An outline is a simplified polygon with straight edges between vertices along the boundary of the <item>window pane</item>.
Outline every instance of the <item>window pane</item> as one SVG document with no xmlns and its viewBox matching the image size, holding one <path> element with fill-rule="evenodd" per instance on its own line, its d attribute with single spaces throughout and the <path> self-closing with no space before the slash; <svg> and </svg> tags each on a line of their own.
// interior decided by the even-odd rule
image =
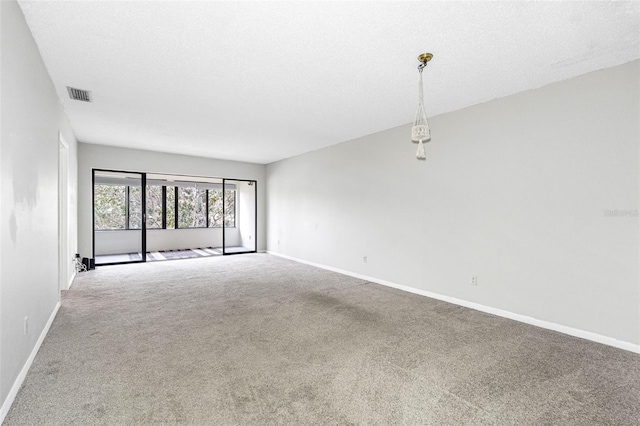
<svg viewBox="0 0 640 426">
<path fill-rule="evenodd" d="M 235 227 L 235 219 L 236 205 L 235 207 L 236 191 L 234 190 L 227 190 L 225 196 L 225 227 Z"/>
<path fill-rule="evenodd" d="M 125 192 L 126 186 L 102 185 L 94 185 L 95 203 L 95 230 L 102 230 L 125 229 L 126 215 Z"/>
<path fill-rule="evenodd" d="M 166 208 L 167 212 L 166 217 L 167 222 L 166 225 L 166 229 L 175 229 L 175 186 L 166 186 L 166 197 L 167 195 Z"/>
<path fill-rule="evenodd" d="M 188 187 L 180 187 L 178 190 L 178 218 L 179 228 L 193 228 L 206 227 L 206 190 Z"/>
<path fill-rule="evenodd" d="M 146 225 L 148 229 L 158 229 L 162 228 L 162 186 L 147 186 L 146 211 L 146 215 L 147 221 Z"/>
<path fill-rule="evenodd" d="M 142 219 L 142 207 L 141 186 L 129 186 L 129 229 L 141 229 Z"/>
<path fill-rule="evenodd" d="M 208 213 L 209 219 L 209 227 L 222 227 L 222 190 L 209 190 L 209 209 Z"/>
<path fill-rule="evenodd" d="M 209 190 L 209 209 L 208 213 L 209 217 L 209 227 L 222 227 L 223 219 L 222 196 L 222 190 Z M 225 200 L 226 217 L 225 220 L 225 227 L 235 227 L 235 204 L 236 190 L 227 190 Z"/>
</svg>

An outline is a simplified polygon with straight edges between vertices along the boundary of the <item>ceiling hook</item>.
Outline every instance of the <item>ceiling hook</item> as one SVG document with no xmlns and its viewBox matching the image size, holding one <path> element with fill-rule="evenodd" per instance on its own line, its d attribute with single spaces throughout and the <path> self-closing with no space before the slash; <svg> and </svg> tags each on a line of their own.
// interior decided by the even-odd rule
<svg viewBox="0 0 640 426">
<path fill-rule="evenodd" d="M 433 55 L 430 53 L 424 53 L 418 56 L 418 61 L 419 59 L 420 63 L 418 67 L 419 72 L 423 72 L 421 71 L 426 67 L 428 62 L 432 59 Z"/>
</svg>

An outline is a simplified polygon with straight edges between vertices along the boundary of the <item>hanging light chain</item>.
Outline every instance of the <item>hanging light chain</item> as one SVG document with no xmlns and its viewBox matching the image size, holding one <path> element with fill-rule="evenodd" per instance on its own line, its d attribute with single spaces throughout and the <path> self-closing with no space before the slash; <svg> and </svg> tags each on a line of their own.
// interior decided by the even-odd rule
<svg viewBox="0 0 640 426">
<path fill-rule="evenodd" d="M 423 87 L 422 70 L 424 67 L 420 68 L 419 69 L 419 103 L 423 104 L 424 100 L 424 93 L 423 95 L 424 90 Z"/>
</svg>

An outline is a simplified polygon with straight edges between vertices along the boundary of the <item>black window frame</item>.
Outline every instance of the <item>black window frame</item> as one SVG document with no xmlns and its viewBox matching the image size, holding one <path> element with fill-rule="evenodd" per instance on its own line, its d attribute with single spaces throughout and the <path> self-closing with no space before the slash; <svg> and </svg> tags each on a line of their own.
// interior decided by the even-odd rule
<svg viewBox="0 0 640 426">
<path fill-rule="evenodd" d="M 222 226 L 210 226 L 209 211 L 209 189 L 205 189 L 205 226 L 195 227 L 179 227 L 179 190 L 180 186 L 174 185 L 146 185 L 145 192 L 147 187 L 158 186 L 162 187 L 162 213 L 162 227 L 152 227 L 146 226 L 146 230 L 189 229 L 231 229 L 237 227 L 237 189 L 226 189 L 233 193 L 233 204 L 234 210 L 233 219 L 233 223 L 230 227 L 225 224 L 226 219 L 223 213 Z M 130 223 L 131 217 L 131 186 L 125 186 L 125 228 L 101 229 L 96 229 L 96 231 L 112 231 L 141 230 L 143 227 L 132 228 Z M 169 192 L 168 188 L 173 188 L 174 196 L 174 227 L 167 229 L 167 212 L 168 196 Z M 225 203 L 225 197 L 223 193 L 222 202 Z M 99 185 L 110 186 L 106 184 Z"/>
</svg>

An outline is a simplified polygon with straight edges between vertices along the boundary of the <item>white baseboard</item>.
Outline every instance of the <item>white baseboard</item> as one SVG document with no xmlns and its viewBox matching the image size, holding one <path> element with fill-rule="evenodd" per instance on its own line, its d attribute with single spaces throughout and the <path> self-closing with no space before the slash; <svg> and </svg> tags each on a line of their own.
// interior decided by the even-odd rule
<svg viewBox="0 0 640 426">
<path fill-rule="evenodd" d="M 22 385 L 40 347 L 45 338 L 56 315 L 61 305 L 60 301 L 58 301 L 50 317 L 40 335 L 32 351 L 15 381 L 0 409 L 0 425 L 2 424 L 12 405 L 19 390 Z"/>
<path fill-rule="evenodd" d="M 66 290 L 68 290 L 70 289 L 77 274 L 77 273 L 78 272 L 74 271 L 68 283 Z"/>
<path fill-rule="evenodd" d="M 640 345 L 629 342 L 623 341 L 610 337 L 558 324 L 511 312 L 448 296 L 406 286 L 348 271 L 312 262 L 267 250 L 267 253 L 298 262 L 372 282 L 405 291 L 458 305 L 506 318 L 573 336 L 622 349 L 636 353 L 640 353 Z"/>
</svg>

